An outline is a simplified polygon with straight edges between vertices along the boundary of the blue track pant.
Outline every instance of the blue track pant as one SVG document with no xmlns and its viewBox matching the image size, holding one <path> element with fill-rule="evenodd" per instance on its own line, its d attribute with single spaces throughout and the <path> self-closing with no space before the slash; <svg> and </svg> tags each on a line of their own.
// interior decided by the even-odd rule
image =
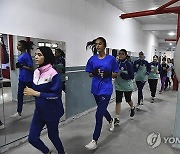
<svg viewBox="0 0 180 154">
<path fill-rule="evenodd" d="M 23 103 L 23 99 L 24 93 L 23 95 L 24 90 L 26 87 L 26 86 L 30 88 L 32 87 L 32 82 L 25 82 L 19 81 L 18 86 L 18 97 L 17 108 L 17 112 L 20 113 L 22 112 Z"/>
<path fill-rule="evenodd" d="M 104 116 L 108 122 L 110 122 L 112 118 L 111 117 L 111 116 L 107 110 L 108 105 L 111 97 L 111 95 L 98 95 L 100 96 L 94 95 L 97 105 L 96 118 L 96 122 L 95 129 L 93 134 L 93 138 L 96 142 L 100 136 L 101 131 L 102 127 L 103 117 Z"/>
<path fill-rule="evenodd" d="M 65 154 L 63 146 L 61 141 L 59 137 L 59 133 L 58 128 L 59 121 L 45 121 L 42 119 L 41 119 L 36 115 L 34 115 L 31 125 L 30 130 L 29 137 L 28 139 L 30 144 L 32 144 L 32 145 L 43 153 L 46 154 L 48 154 L 49 150 L 47 146 L 44 144 L 40 138 L 40 134 L 42 130 L 45 125 L 47 126 L 48 134 L 48 136 L 51 141 L 57 150 L 58 152 L 58 154 Z"/>
</svg>

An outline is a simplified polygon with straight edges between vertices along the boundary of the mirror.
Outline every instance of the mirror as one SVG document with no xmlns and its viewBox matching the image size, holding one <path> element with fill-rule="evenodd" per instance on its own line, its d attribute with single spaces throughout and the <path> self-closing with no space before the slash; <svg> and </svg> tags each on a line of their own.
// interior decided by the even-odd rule
<svg viewBox="0 0 180 154">
<path fill-rule="evenodd" d="M 20 69 L 18 69 L 16 64 L 21 54 L 17 47 L 21 41 L 19 40 L 24 40 L 25 42 L 32 43 L 29 52 L 31 59 L 32 57 L 31 63 L 33 60 L 33 66 L 35 70 L 37 67 L 34 62 L 35 60 L 35 52 L 38 47 L 43 46 L 47 46 L 51 48 L 54 54 L 56 53 L 57 58 L 56 60 L 56 64 L 53 66 L 61 76 L 63 87 L 62 97 L 62 101 L 65 108 L 65 52 L 66 54 L 65 42 L 45 39 L 35 38 L 20 36 L 13 35 L 1 34 L 1 38 L 4 46 L 4 51 L 2 56 L 4 61 L 2 72 L 2 78 L 3 82 L 2 93 L 3 94 L 2 98 L 4 101 L 4 108 L 5 118 L 3 118 L 3 106 L 1 102 L 0 103 L 1 106 L 0 111 L 0 117 L 2 120 L 5 119 L 4 124 L 5 122 L 5 134 L 6 142 L 3 142 L 3 139 L 0 139 L 1 144 L 7 144 L 20 139 L 27 136 L 29 132 L 29 129 L 34 111 L 35 106 L 34 101 L 34 97 L 23 96 L 23 103 L 17 107 L 18 101 L 21 97 L 22 92 L 18 91 L 20 80 L 24 77 L 25 73 L 19 78 Z M 18 113 L 16 115 L 18 109 L 19 111 L 22 107 L 22 111 L 21 118 Z M 60 119 L 65 121 L 65 116 Z M 59 54 L 57 54 L 60 53 L 60 57 Z M 63 52 L 63 57 L 62 55 Z"/>
<path fill-rule="evenodd" d="M 1 40 L 0 41 L 0 147 L 4 145 L 5 143 L 5 128 L 4 113 L 4 105 L 3 90 L 3 84 L 4 80 L 2 74 L 2 63 L 4 63 L 4 59 L 2 59 L 2 52 L 3 52 Z"/>
</svg>

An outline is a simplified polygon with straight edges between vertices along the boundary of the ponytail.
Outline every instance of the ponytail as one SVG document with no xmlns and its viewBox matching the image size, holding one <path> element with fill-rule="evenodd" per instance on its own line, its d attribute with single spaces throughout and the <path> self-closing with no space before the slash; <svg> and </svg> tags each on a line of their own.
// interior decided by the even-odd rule
<svg viewBox="0 0 180 154">
<path fill-rule="evenodd" d="M 31 49 L 33 49 L 33 45 L 34 45 L 32 41 L 25 42 L 27 41 L 24 40 L 21 40 L 17 42 L 20 42 L 24 49 L 28 51 L 27 52 L 31 55 Z"/>
<path fill-rule="evenodd" d="M 96 40 L 100 39 L 101 41 L 102 39 L 102 43 L 103 41 L 105 48 L 107 45 L 106 41 L 103 37 L 99 37 L 97 38 L 92 41 L 87 42 L 86 47 L 86 51 L 89 47 L 91 49 L 94 55 L 97 54 L 96 44 Z"/>
<path fill-rule="evenodd" d="M 87 42 L 86 47 L 86 51 L 89 47 L 91 49 L 94 55 L 97 54 L 96 44 L 94 43 L 96 43 L 96 39 L 95 39 L 92 41 Z"/>
<path fill-rule="evenodd" d="M 34 45 L 32 41 L 28 41 L 27 44 L 27 51 L 31 56 L 31 50 L 33 50 L 33 45 Z"/>
</svg>

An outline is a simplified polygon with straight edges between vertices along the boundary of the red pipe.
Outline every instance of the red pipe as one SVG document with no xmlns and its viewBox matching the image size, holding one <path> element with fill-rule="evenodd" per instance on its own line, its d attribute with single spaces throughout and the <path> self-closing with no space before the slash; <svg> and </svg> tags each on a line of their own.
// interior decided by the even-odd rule
<svg viewBox="0 0 180 154">
<path fill-rule="evenodd" d="M 157 10 L 152 10 L 144 11 L 136 12 L 124 14 L 120 14 L 122 15 L 118 16 L 122 19 L 130 18 L 144 16 L 154 15 L 158 14 L 171 13 L 178 13 L 180 8 L 179 6 L 177 7 L 166 8 L 157 12 L 155 11 Z"/>
<path fill-rule="evenodd" d="M 165 39 L 165 41 L 177 41 L 177 39 Z"/>
<path fill-rule="evenodd" d="M 180 35 L 180 10 L 178 13 L 178 17 L 177 30 L 177 41 L 176 44 L 178 42 Z"/>
<path fill-rule="evenodd" d="M 9 37 L 9 48 L 10 56 L 10 60 L 11 70 L 15 70 L 14 63 L 14 59 L 13 46 L 13 36 L 11 35 L 7 36 Z"/>
<path fill-rule="evenodd" d="M 1 64 L 4 64 L 4 51 L 5 47 L 4 42 L 1 46 L 0 44 L 0 49 L 1 55 L 0 53 L 1 57 Z"/>
<path fill-rule="evenodd" d="M 172 0 L 167 3 L 156 9 L 156 11 L 159 11 L 173 4 L 174 3 L 175 3 L 180 0 Z"/>
</svg>

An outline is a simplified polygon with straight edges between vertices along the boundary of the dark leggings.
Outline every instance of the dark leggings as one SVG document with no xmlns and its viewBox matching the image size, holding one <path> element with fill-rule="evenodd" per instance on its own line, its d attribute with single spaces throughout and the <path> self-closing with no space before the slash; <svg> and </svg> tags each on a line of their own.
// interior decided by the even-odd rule
<svg viewBox="0 0 180 154">
<path fill-rule="evenodd" d="M 167 77 L 165 83 L 165 88 L 164 88 L 165 90 L 168 86 L 169 85 L 170 87 L 171 84 L 170 79 L 171 78 Z"/>
<path fill-rule="evenodd" d="M 136 83 L 138 90 L 138 104 L 140 104 L 140 101 L 143 100 L 143 92 L 142 91 L 144 86 L 146 82 L 144 81 L 136 81 Z"/>
<path fill-rule="evenodd" d="M 153 97 L 155 97 L 157 88 L 158 79 L 148 79 L 149 86 L 150 88 L 152 98 Z"/>
</svg>

